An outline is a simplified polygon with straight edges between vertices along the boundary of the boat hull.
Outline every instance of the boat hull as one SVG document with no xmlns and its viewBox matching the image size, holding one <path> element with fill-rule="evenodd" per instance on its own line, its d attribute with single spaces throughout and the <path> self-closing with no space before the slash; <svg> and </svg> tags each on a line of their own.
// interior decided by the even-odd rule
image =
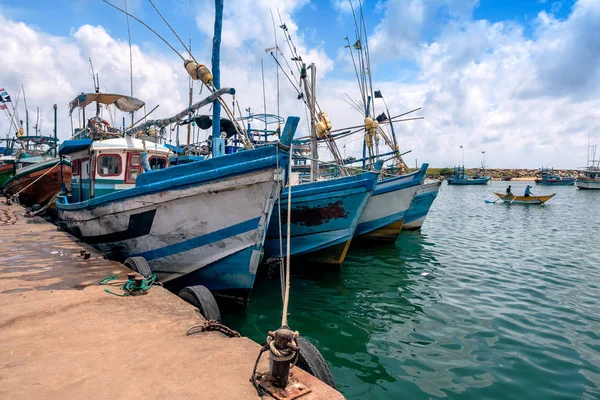
<svg viewBox="0 0 600 400">
<path fill-rule="evenodd" d="M 442 182 L 439 181 L 423 184 L 422 184 L 417 191 L 415 196 L 405 217 L 403 229 L 408 230 L 416 230 L 421 228 L 429 211 L 430 208 L 438 194 Z"/>
<path fill-rule="evenodd" d="M 59 222 L 66 230 L 105 253 L 110 258 L 122 261 L 128 257 L 141 256 L 147 260 L 158 280 L 174 287 L 202 284 L 218 295 L 229 297 L 242 304 L 246 304 L 253 286 L 258 265 L 261 260 L 266 229 L 278 192 L 283 171 L 289 159 L 286 153 L 278 152 L 271 146 L 263 148 L 141 174 L 137 179 L 135 188 L 123 190 L 75 204 L 65 204 L 61 196 L 57 202 Z"/>
<path fill-rule="evenodd" d="M 369 172 L 358 175 L 292 186 L 292 203 L 290 233 L 290 254 L 305 261 L 317 264 L 340 265 L 343 261 L 363 211 L 375 187 L 377 177 L 376 173 Z M 287 250 L 285 237 L 287 232 L 288 188 L 285 188 L 281 197 L 281 216 L 277 205 L 271 219 L 265 243 L 265 252 L 268 257 L 276 257 L 285 256 Z M 280 229 L 283 236 L 281 251 L 279 235 Z"/>
<path fill-rule="evenodd" d="M 584 180 L 578 179 L 575 184 L 579 189 L 586 190 L 600 190 L 600 180 Z"/>
<path fill-rule="evenodd" d="M 475 179 L 457 179 L 451 178 L 447 179 L 448 186 L 449 185 L 487 185 L 490 179 L 489 177 L 485 177 L 487 178 Z"/>
<path fill-rule="evenodd" d="M 555 186 L 565 186 L 574 185 L 576 181 L 575 179 L 549 179 L 545 180 L 541 179 L 537 179 L 536 178 L 535 183 L 540 185 Z"/>
<path fill-rule="evenodd" d="M 14 176 L 5 181 L 2 193 L 8 197 L 18 195 L 19 203 L 27 207 L 37 204 L 42 206 L 49 202 L 57 195 L 60 190 L 61 182 L 61 163 L 59 159 L 52 159 L 43 161 L 18 169 Z M 66 184 L 70 184 L 71 180 L 71 167 L 70 162 L 64 160 L 62 164 L 64 180 Z"/>
<path fill-rule="evenodd" d="M 392 242 L 396 241 L 399 234 L 403 227 L 405 215 L 424 177 L 428 165 L 424 165 L 419 171 L 398 177 L 390 178 L 379 181 L 360 219 L 355 235 L 362 240 L 372 240 L 377 241 Z"/>
<path fill-rule="evenodd" d="M 8 164 L 8 163 L 0 166 L 0 188 L 2 188 L 4 184 L 9 178 L 13 176 L 14 171 L 14 167 L 13 164 Z"/>
<path fill-rule="evenodd" d="M 508 196 L 504 194 L 497 192 L 493 193 L 500 198 L 506 204 L 529 204 L 538 205 L 543 204 L 555 196 L 555 194 L 542 196 L 533 196 L 529 197 L 521 196 Z"/>
</svg>

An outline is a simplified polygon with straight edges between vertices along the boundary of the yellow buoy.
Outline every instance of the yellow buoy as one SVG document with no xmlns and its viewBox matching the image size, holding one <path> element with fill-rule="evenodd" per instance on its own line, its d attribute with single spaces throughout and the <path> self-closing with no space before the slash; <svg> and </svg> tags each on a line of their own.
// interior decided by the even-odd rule
<svg viewBox="0 0 600 400">
<path fill-rule="evenodd" d="M 202 64 L 198 64 L 192 60 L 187 60 L 184 62 L 184 66 L 189 76 L 194 80 L 200 80 L 206 84 L 211 84 L 213 80 L 213 77 L 210 71 L 206 66 Z"/>
</svg>

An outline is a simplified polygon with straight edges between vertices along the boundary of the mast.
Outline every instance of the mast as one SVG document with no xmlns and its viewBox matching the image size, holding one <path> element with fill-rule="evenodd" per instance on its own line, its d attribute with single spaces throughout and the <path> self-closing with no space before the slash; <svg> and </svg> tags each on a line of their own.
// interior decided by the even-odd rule
<svg viewBox="0 0 600 400">
<path fill-rule="evenodd" d="M 315 119 L 316 108 L 315 104 L 316 98 L 316 67 L 314 63 L 311 63 L 310 67 L 311 71 L 311 95 L 310 99 L 311 107 L 311 155 L 312 159 L 311 168 L 311 180 L 316 181 L 319 175 L 318 158 L 317 136 L 316 127 L 316 117 Z"/>
<path fill-rule="evenodd" d="M 24 101 L 26 117 L 26 131 L 28 137 L 29 135 L 29 122 L 28 109 L 27 105 L 25 92 L 23 83 L 22 85 L 23 97 Z"/>
<path fill-rule="evenodd" d="M 54 145 L 54 157 L 57 157 L 57 149 L 58 145 L 57 132 L 57 104 L 55 104 L 53 105 L 54 113 L 54 140 L 55 138 Z"/>
<path fill-rule="evenodd" d="M 212 67 L 213 83 L 215 90 L 220 90 L 220 49 L 224 0 L 215 0 L 215 15 L 214 32 L 212 54 L 212 60 L 211 58 Z M 218 144 L 218 139 L 220 139 L 220 117 L 221 105 L 219 101 L 215 101 L 213 104 L 212 129 L 212 147 L 213 157 L 216 153 Z"/>
</svg>

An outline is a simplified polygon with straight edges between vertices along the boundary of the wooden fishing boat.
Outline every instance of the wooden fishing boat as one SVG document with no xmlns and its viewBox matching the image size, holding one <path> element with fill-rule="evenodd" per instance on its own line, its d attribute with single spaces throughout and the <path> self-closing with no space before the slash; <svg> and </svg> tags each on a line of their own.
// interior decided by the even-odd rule
<svg viewBox="0 0 600 400">
<path fill-rule="evenodd" d="M 423 183 L 418 189 L 409 209 L 406 214 L 404 220 L 403 230 L 415 230 L 420 229 L 423 224 L 431 206 L 436 198 L 442 182 L 440 181 L 432 181 L 434 182 Z"/>
<path fill-rule="evenodd" d="M 396 177 L 388 178 L 378 181 L 375 190 L 368 203 L 360 219 L 355 235 L 362 239 L 390 242 L 395 242 L 402 228 L 406 214 L 417 191 L 425 176 L 428 165 L 426 162 L 418 171 Z"/>
<path fill-rule="evenodd" d="M 93 135 L 109 135 L 103 139 L 82 138 L 87 130 L 78 132 L 78 139 L 65 141 L 60 150 L 61 156 L 70 155 L 75 170 L 72 195 L 60 195 L 57 199 L 58 223 L 66 230 L 105 253 L 108 257 L 122 261 L 132 257 L 143 257 L 158 280 L 179 287 L 202 284 L 215 293 L 243 304 L 247 303 L 262 254 L 267 225 L 280 190 L 284 171 L 289 160 L 288 150 L 300 118 L 289 117 L 277 144 L 185 164 L 167 167 L 170 150 L 162 144 L 149 142 L 130 136 L 128 131 L 119 135 L 105 124 L 95 126 L 102 129 Z M 234 94 L 234 89 L 223 88 L 173 117 L 148 121 L 135 129 L 144 129 L 149 126 L 161 127 L 177 122 L 194 110 L 213 103 L 223 93 Z M 126 96 L 105 98 L 127 112 L 144 102 Z"/>
<path fill-rule="evenodd" d="M 596 153 L 597 145 L 588 145 L 588 157 L 587 166 L 584 170 L 580 171 L 580 174 L 576 180 L 576 185 L 579 189 L 586 190 L 600 190 L 600 160 L 596 160 Z"/>
<path fill-rule="evenodd" d="M 43 206 L 53 199 L 59 193 L 61 186 L 61 175 L 65 182 L 71 182 L 71 165 L 69 160 L 61 160 L 58 158 L 53 158 L 35 163 L 17 170 L 14 176 L 5 181 L 2 192 L 6 197 L 17 197 L 20 204 L 29 207 L 36 205 Z"/>
<path fill-rule="evenodd" d="M 465 172 L 465 168 L 463 164 L 462 166 L 455 166 L 453 171 L 453 175 L 447 179 L 448 185 L 487 185 L 491 177 L 489 176 L 485 176 L 485 170 L 483 176 L 476 175 L 472 177 L 468 176 Z"/>
<path fill-rule="evenodd" d="M 505 204 L 543 204 L 555 196 L 555 194 L 539 196 L 532 195 L 528 197 L 522 196 L 507 195 L 499 192 L 494 192 L 494 194 L 500 198 Z"/>
<path fill-rule="evenodd" d="M 600 168 L 589 168 L 581 172 L 581 176 L 576 179 L 576 185 L 579 189 L 586 190 L 600 190 Z"/>
<path fill-rule="evenodd" d="M 291 237 L 290 248 L 292 256 L 301 257 L 303 261 L 320 264 L 339 265 L 343 262 L 360 218 L 376 185 L 378 174 L 371 171 L 356 175 L 308 183 L 291 186 L 292 204 L 290 232 Z M 285 240 L 280 248 L 279 232 L 287 232 L 288 193 L 290 186 L 283 189 L 281 200 L 281 216 L 276 211 L 272 215 L 265 243 L 265 256 L 276 257 L 285 256 L 287 249 Z"/>
<path fill-rule="evenodd" d="M 554 173 L 553 169 L 550 169 L 542 167 L 541 170 L 541 177 L 534 180 L 536 184 L 552 186 L 563 186 L 574 185 L 576 180 L 575 178 L 570 176 L 568 177 L 562 177 Z"/>
</svg>

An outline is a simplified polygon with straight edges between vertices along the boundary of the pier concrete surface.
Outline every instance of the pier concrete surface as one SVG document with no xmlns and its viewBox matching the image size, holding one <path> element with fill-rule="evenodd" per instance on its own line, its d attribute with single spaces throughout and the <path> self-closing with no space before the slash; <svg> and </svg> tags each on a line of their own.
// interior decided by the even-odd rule
<svg viewBox="0 0 600 400">
<path fill-rule="evenodd" d="M 134 399 L 192 398 L 197 399 L 255 399 L 259 397 L 249 381 L 260 346 L 247 338 L 230 338 L 219 332 L 203 332 L 186 336 L 187 329 L 204 321 L 195 308 L 160 286 L 153 286 L 146 295 L 120 297 L 104 292 L 106 287 L 117 293 L 130 270 L 116 262 L 104 260 L 101 254 L 39 217 L 25 218 L 23 207 L 0 204 L 0 398 L 5 399 Z M 300 399 L 343 399 L 341 394 L 298 368 L 293 368 L 294 375 L 304 382 L 309 382 L 310 391 Z M 102 286 L 97 283 L 110 275 L 118 275 L 120 282 Z M 258 371 L 268 370 L 268 354 L 264 353 Z M 82 247 L 91 252 L 91 257 L 87 260 L 79 254 Z"/>
</svg>

